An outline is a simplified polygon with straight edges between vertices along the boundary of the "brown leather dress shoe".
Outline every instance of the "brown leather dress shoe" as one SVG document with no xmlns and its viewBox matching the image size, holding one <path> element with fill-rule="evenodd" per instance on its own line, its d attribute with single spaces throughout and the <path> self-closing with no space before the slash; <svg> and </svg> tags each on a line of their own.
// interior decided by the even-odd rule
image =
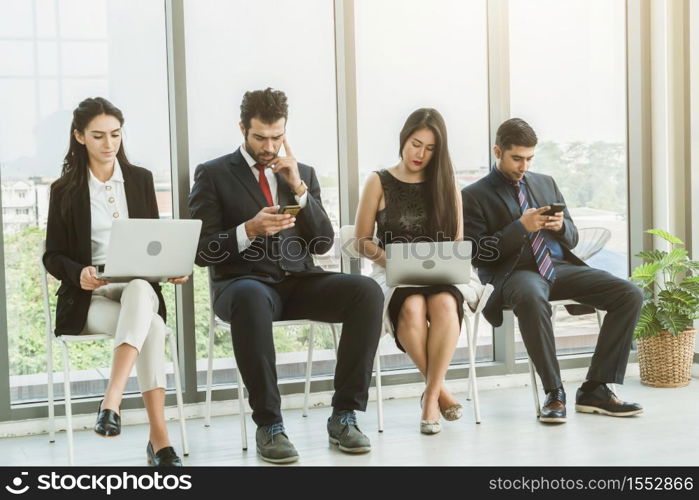
<svg viewBox="0 0 699 500">
<path fill-rule="evenodd" d="M 547 393 L 546 398 L 539 417 L 539 421 L 546 423 L 566 423 L 566 410 L 565 406 L 566 400 L 566 396 L 564 388 L 560 387 Z"/>
<path fill-rule="evenodd" d="M 586 413 L 596 413 L 610 416 L 625 417 L 637 415 L 643 412 L 642 406 L 636 403 L 625 402 L 619 399 L 605 384 L 602 384 L 592 391 L 585 392 L 580 389 L 577 390 L 576 397 L 576 411 Z"/>
</svg>

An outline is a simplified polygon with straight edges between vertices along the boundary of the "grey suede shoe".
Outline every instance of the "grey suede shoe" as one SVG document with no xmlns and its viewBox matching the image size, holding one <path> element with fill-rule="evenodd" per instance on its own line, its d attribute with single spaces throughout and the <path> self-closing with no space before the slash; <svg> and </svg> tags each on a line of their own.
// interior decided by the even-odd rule
<svg viewBox="0 0 699 500">
<path fill-rule="evenodd" d="M 288 463 L 297 461 L 299 457 L 295 448 L 286 435 L 283 423 L 279 422 L 271 425 L 258 427 L 256 433 L 256 446 L 258 456 L 263 460 L 273 463 Z"/>
<path fill-rule="evenodd" d="M 355 412 L 351 410 L 342 410 L 333 413 L 328 420 L 327 427 L 330 443 L 338 446 L 341 451 L 348 453 L 365 453 L 371 451 L 371 446 L 369 438 L 361 432 L 358 426 Z"/>
</svg>

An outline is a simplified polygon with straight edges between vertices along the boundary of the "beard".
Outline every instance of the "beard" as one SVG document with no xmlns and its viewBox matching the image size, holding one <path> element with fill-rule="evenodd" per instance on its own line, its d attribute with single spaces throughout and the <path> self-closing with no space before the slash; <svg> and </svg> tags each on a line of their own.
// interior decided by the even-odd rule
<svg viewBox="0 0 699 500">
<path fill-rule="evenodd" d="M 248 153 L 254 159 L 256 163 L 266 166 L 278 157 L 277 153 L 273 153 L 265 151 L 255 151 L 248 141 L 246 139 L 245 144 L 245 148 Z"/>
</svg>

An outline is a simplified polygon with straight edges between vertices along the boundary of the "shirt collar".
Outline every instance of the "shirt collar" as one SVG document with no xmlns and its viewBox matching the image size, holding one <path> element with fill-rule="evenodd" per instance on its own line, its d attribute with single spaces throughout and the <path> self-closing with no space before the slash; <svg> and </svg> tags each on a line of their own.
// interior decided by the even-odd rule
<svg viewBox="0 0 699 500">
<path fill-rule="evenodd" d="M 247 163 L 249 167 L 253 168 L 256 164 L 257 163 L 252 157 L 246 150 L 244 144 L 240 145 L 239 149 L 243 157 Z"/>
<path fill-rule="evenodd" d="M 89 179 L 88 181 L 90 186 L 94 188 L 98 188 L 103 186 L 110 182 L 115 182 L 124 183 L 123 173 L 120 165 L 118 159 L 115 158 L 114 169 L 111 178 L 104 182 L 99 181 L 88 167 Z"/>
<path fill-rule="evenodd" d="M 498 166 L 493 167 L 496 172 L 499 179 L 508 186 L 515 187 L 515 182 L 512 181 L 505 176 L 497 167 Z M 519 181 L 521 185 L 526 185 L 526 172 L 525 174 L 520 181 Z"/>
</svg>

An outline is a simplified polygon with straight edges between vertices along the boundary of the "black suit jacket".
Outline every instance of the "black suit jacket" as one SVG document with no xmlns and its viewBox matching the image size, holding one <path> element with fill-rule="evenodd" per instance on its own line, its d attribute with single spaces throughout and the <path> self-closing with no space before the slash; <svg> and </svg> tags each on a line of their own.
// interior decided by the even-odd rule
<svg viewBox="0 0 699 500">
<path fill-rule="evenodd" d="M 462 190 L 464 230 L 464 238 L 474 242 L 472 262 L 478 269 L 479 277 L 483 283 L 492 283 L 495 289 L 483 312 L 487 320 L 496 327 L 502 324 L 502 285 L 518 263 L 525 245 L 529 245 L 529 239 L 515 223 L 521 216 L 521 210 L 512 193 L 499 179 L 497 171 L 493 168 L 488 175 Z M 528 194 L 539 207 L 556 203 L 566 203 L 552 176 L 529 172 L 526 175 Z M 576 265 L 587 265 L 570 251 L 578 243 L 578 233 L 568 210 L 564 209 L 564 225 L 561 232 L 551 232 L 561 244 L 566 261 Z M 584 314 L 595 311 L 584 306 L 568 307 L 570 314 Z"/>
<path fill-rule="evenodd" d="M 91 233 L 91 216 L 89 187 L 86 183 L 74 192 L 68 192 L 64 189 L 52 187 L 49 206 L 46 241 L 46 250 L 43 256 L 43 262 L 48 272 L 61 281 L 57 294 L 56 324 L 55 331 L 56 335 L 68 334 L 72 335 L 79 334 L 85 326 L 92 293 L 80 287 L 80 274 L 83 268 L 92 264 Z M 122 166 L 126 199 L 130 218 L 159 218 L 152 173 L 148 169 Z M 166 320 L 165 304 L 159 283 L 151 283 L 159 299 L 159 314 Z M 61 213 L 60 205 L 62 199 L 67 196 L 71 198 L 70 208 L 65 217 Z"/>
<path fill-rule="evenodd" d="M 307 204 L 296 217 L 295 226 L 272 236 L 255 238 L 251 246 L 241 253 L 238 249 L 236 227 L 253 217 L 268 204 L 255 177 L 240 151 L 235 152 L 209 161 L 198 166 L 195 172 L 194 183 L 189 198 L 190 217 L 202 219 L 202 228 L 195 262 L 200 266 L 211 266 L 210 275 L 214 282 L 231 279 L 251 278 L 270 283 L 282 281 L 287 274 L 325 274 L 321 267 L 315 265 L 311 254 L 326 253 L 333 246 L 334 230 L 321 202 L 319 182 L 312 167 L 298 163 L 298 167 L 301 178 L 308 187 Z M 281 206 L 296 204 L 293 191 L 280 174 L 275 174 L 277 182 L 277 204 Z"/>
</svg>

